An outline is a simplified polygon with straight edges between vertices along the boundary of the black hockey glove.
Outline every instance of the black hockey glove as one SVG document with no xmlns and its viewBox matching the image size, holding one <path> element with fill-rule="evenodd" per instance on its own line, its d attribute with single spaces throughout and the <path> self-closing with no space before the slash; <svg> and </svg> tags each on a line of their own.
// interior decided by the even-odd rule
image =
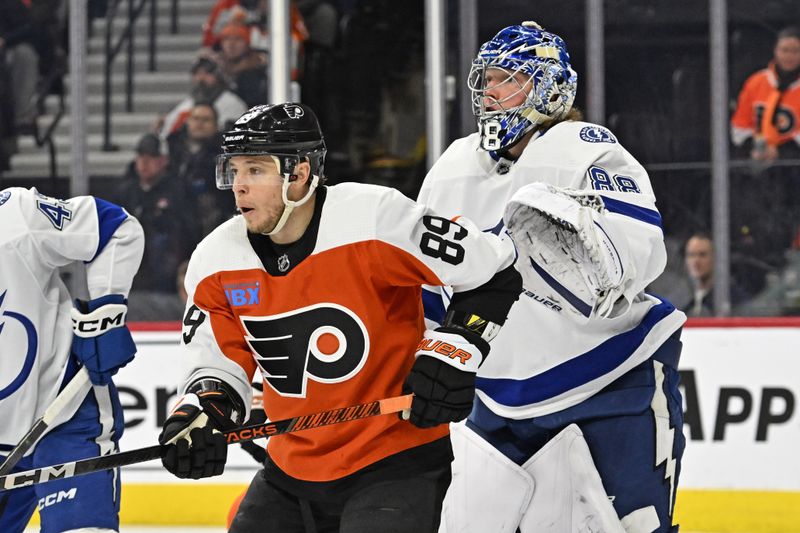
<svg viewBox="0 0 800 533">
<path fill-rule="evenodd" d="M 179 478 L 187 478 L 198 479 L 222 474 L 227 457 L 227 443 L 221 431 L 227 431 L 237 427 L 244 415 L 243 403 L 235 392 L 226 385 L 216 380 L 206 379 L 194 384 L 187 389 L 187 393 L 178 402 L 165 422 L 158 442 L 163 445 L 162 456 L 162 463 L 165 468 Z"/>
<path fill-rule="evenodd" d="M 489 351 L 489 344 L 477 335 L 466 333 L 473 342 L 468 342 L 463 332 L 456 333 L 451 328 L 439 328 L 434 331 L 428 330 L 418 346 L 416 354 L 417 358 L 404 384 L 403 391 L 414 393 L 409 419 L 411 423 L 421 428 L 429 428 L 440 424 L 464 420 L 472 410 L 477 369 Z"/>
</svg>

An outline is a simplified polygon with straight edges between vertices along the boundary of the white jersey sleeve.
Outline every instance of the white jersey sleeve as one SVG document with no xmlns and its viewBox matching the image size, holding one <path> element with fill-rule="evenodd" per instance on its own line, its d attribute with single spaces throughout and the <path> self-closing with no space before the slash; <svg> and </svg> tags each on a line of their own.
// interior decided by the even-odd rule
<svg viewBox="0 0 800 533">
<path fill-rule="evenodd" d="M 198 290 L 198 286 L 203 279 L 231 266 L 226 260 L 231 255 L 244 256 L 250 267 L 256 269 L 263 268 L 253 254 L 242 254 L 241 250 L 250 250 L 242 217 L 236 217 L 219 227 L 200 243 L 190 258 L 184 283 L 187 294 L 186 310 L 184 315 L 181 341 L 183 349 L 181 354 L 182 370 L 181 381 L 184 393 L 189 386 L 204 378 L 218 379 L 233 388 L 241 398 L 245 407 L 244 421 L 249 418 L 252 396 L 251 381 L 255 372 L 255 364 L 249 351 L 243 351 L 241 345 L 234 345 L 215 333 L 215 320 L 225 321 L 232 317 L 229 305 L 222 294 Z M 228 253 L 219 253 L 222 241 Z"/>
<path fill-rule="evenodd" d="M 453 221 L 437 214 L 429 208 L 407 198 L 396 190 L 388 189 L 377 208 L 376 232 L 378 239 L 400 248 L 420 261 L 435 274 L 437 281 L 428 285 L 451 286 L 456 293 L 477 288 L 490 280 L 496 273 L 513 264 L 515 257 L 513 248 L 508 241 L 502 241 L 494 235 L 483 233 L 468 219 L 455 217 Z M 384 268 L 397 270 L 390 278 L 401 279 L 404 265 L 386 264 Z M 419 284 L 419 278 L 409 278 L 409 284 Z"/>
</svg>

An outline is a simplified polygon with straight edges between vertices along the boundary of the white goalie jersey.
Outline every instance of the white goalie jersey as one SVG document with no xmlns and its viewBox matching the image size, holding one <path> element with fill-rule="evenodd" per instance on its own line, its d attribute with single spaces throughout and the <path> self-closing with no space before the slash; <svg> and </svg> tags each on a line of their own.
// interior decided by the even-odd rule
<svg viewBox="0 0 800 533">
<path fill-rule="evenodd" d="M 544 415 L 578 404 L 648 358 L 686 319 L 668 302 L 644 293 L 644 288 L 661 274 L 667 262 L 660 217 L 647 173 L 606 128 L 586 122 L 562 122 L 530 142 L 516 162 L 496 161 L 480 148 L 478 133 L 454 142 L 437 161 L 424 180 L 418 200 L 445 216 L 466 216 L 484 230 L 514 241 L 518 256 L 515 265 L 523 276 L 524 291 L 501 331 L 492 342 L 492 353 L 478 373 L 477 392 L 482 401 L 500 416 L 518 419 Z M 439 301 L 432 288 L 425 300 L 427 317 L 436 320 Z M 449 294 L 445 289 L 442 299 L 446 305 Z"/>
<path fill-rule="evenodd" d="M 35 189 L 9 188 L 0 191 L 0 337 L 0 402 L 3 414 L 0 430 L 0 454 L 12 449 L 55 398 L 63 381 L 69 360 L 73 333 L 70 316 L 71 298 L 56 269 L 76 261 L 85 261 L 89 293 L 92 298 L 114 293 L 127 295 L 142 256 L 144 241 L 140 224 L 120 207 L 90 196 L 78 197 L 65 201 L 41 195 Z M 70 417 L 83 399 L 79 398 L 76 405 L 68 406 L 54 426 Z"/>
</svg>

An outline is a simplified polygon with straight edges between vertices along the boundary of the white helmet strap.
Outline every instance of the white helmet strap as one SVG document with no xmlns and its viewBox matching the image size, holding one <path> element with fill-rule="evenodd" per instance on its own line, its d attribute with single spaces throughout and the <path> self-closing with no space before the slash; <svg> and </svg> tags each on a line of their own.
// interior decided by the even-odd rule
<svg viewBox="0 0 800 533">
<path fill-rule="evenodd" d="M 317 187 L 319 182 L 319 176 L 312 175 L 308 191 L 301 200 L 293 201 L 288 199 L 288 189 L 291 184 L 292 173 L 284 175 L 282 187 L 282 199 L 285 207 L 281 216 L 273 229 L 269 232 L 263 233 L 266 235 L 273 235 L 282 230 L 289 217 L 295 207 L 302 205 L 309 200 Z"/>
</svg>

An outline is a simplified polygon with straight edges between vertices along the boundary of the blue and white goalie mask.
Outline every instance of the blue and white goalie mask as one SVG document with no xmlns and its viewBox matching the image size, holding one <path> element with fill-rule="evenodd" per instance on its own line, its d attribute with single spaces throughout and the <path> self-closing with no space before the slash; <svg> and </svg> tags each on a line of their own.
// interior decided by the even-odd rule
<svg viewBox="0 0 800 533">
<path fill-rule="evenodd" d="M 565 43 L 559 36 L 544 30 L 535 22 L 524 22 L 520 25 L 509 26 L 482 45 L 472 65 L 468 83 L 471 92 L 473 111 L 477 117 L 482 149 L 495 153 L 504 153 L 518 142 L 537 125 L 564 117 L 572 107 L 577 88 L 577 75 L 571 66 Z M 504 96 L 497 98 L 494 94 L 502 92 Z M 515 105 L 520 100 L 520 96 L 524 96 L 522 103 Z M 510 84 L 499 91 L 502 84 Z"/>
</svg>

